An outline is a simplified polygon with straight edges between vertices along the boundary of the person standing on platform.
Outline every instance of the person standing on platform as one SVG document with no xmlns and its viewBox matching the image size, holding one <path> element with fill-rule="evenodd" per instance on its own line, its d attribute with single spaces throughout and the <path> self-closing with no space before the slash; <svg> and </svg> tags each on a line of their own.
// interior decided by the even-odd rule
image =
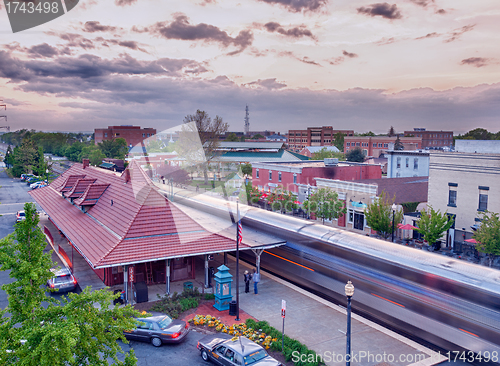
<svg viewBox="0 0 500 366">
<path fill-rule="evenodd" d="M 247 271 L 249 270 L 245 270 L 244 275 L 245 289 L 245 293 L 249 293 L 249 285 L 252 278 L 252 275 Z"/>
<path fill-rule="evenodd" d="M 253 269 L 253 276 L 252 276 L 254 284 L 254 294 L 258 294 L 258 284 L 260 281 L 260 273 L 257 272 L 256 269 Z"/>
</svg>

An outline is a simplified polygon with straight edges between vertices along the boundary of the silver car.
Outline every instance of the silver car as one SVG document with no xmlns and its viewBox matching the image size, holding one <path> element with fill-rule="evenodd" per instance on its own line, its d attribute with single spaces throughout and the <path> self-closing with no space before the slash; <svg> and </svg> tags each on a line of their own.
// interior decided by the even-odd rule
<svg viewBox="0 0 500 366">
<path fill-rule="evenodd" d="M 197 347 L 201 354 L 203 361 L 210 361 L 221 366 L 239 366 L 243 365 L 262 366 L 281 366 L 282 364 L 267 354 L 266 350 L 261 346 L 245 337 L 242 336 L 235 339 L 228 335 L 220 332 L 219 334 L 209 335 L 203 338 L 198 342 Z"/>
<path fill-rule="evenodd" d="M 64 268 L 59 270 L 52 269 L 54 276 L 48 280 L 47 285 L 49 288 L 58 290 L 58 292 L 66 292 L 75 290 L 77 286 L 77 281 L 68 268 Z"/>
</svg>

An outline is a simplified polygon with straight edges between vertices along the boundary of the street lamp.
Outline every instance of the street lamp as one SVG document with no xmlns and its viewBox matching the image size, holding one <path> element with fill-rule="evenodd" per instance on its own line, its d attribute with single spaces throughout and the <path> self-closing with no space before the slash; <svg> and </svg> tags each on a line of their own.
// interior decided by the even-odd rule
<svg viewBox="0 0 500 366">
<path fill-rule="evenodd" d="M 309 201 L 309 198 L 311 194 L 311 187 L 308 183 L 307 188 L 307 197 L 308 201 Z M 310 206 L 311 206 L 310 202 L 308 202 L 308 216 L 307 219 L 310 219 L 310 210 L 311 212 Z"/>
<path fill-rule="evenodd" d="M 346 366 L 350 366 L 351 356 L 351 299 L 354 293 L 354 289 L 355 289 L 351 281 L 349 280 L 347 284 L 345 286 L 345 293 L 347 297 L 347 329 L 346 334 L 347 338 L 346 349 Z"/>
<path fill-rule="evenodd" d="M 392 206 L 393 217 L 392 218 L 392 242 L 394 242 L 394 238 L 395 224 L 395 212 L 397 207 L 396 204 L 393 203 Z"/>
<path fill-rule="evenodd" d="M 47 181 L 47 185 L 49 183 L 48 178 L 49 170 L 47 167 L 46 171 Z"/>
</svg>

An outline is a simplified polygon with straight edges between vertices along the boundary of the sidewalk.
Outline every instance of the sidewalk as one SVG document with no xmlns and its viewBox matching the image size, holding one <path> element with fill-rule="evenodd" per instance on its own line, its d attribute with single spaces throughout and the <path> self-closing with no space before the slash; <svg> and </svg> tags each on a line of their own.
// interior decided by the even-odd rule
<svg viewBox="0 0 500 366">
<path fill-rule="evenodd" d="M 253 285 L 250 293 L 244 293 L 243 274 L 245 270 L 254 268 L 244 262 L 240 262 L 240 317 L 243 321 L 248 317 L 266 321 L 276 329 L 281 330 L 283 325 L 281 314 L 281 301 L 286 300 L 285 334 L 292 338 L 296 339 L 323 357 L 327 365 L 345 365 L 345 360 L 335 362 L 328 359 L 332 355 L 344 355 L 346 350 L 346 310 L 282 280 L 262 270 L 258 296 L 253 293 Z M 411 365 L 432 365 L 445 361 L 446 358 L 421 345 L 380 326 L 355 314 L 352 314 L 351 335 L 351 348 L 353 355 L 365 355 L 363 359 L 354 360 L 350 363 L 357 366 L 392 365 L 402 366 Z M 220 318 L 226 323 L 231 320 L 226 311 L 221 313 L 215 309 L 204 308 L 196 310 L 197 314 L 205 315 L 209 314 Z M 236 263 L 233 257 L 229 256 L 228 266 L 234 276 Z M 394 355 L 394 360 L 387 359 L 390 355 Z M 233 276 L 233 292 L 236 286 Z M 232 324 L 236 323 L 233 316 Z M 401 362 L 402 358 L 409 361 Z"/>
</svg>

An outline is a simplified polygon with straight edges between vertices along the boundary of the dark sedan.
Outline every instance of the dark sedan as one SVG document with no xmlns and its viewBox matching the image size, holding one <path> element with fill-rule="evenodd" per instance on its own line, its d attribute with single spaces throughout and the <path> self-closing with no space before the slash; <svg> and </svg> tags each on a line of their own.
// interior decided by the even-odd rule
<svg viewBox="0 0 500 366">
<path fill-rule="evenodd" d="M 202 360 L 211 361 L 217 365 L 228 366 L 252 365 L 257 366 L 281 366 L 282 364 L 267 354 L 263 347 L 245 337 L 238 337 L 232 338 L 228 335 L 221 333 L 204 337 L 198 342 L 197 347 L 201 353 Z"/>
<path fill-rule="evenodd" d="M 186 337 L 190 330 L 189 324 L 181 320 L 174 320 L 165 314 L 160 316 L 156 316 L 145 318 L 136 319 L 138 323 L 136 329 L 124 332 L 125 337 L 129 340 L 141 341 L 146 342 L 151 342 L 153 346 L 158 347 L 165 343 L 180 343 Z"/>
</svg>

